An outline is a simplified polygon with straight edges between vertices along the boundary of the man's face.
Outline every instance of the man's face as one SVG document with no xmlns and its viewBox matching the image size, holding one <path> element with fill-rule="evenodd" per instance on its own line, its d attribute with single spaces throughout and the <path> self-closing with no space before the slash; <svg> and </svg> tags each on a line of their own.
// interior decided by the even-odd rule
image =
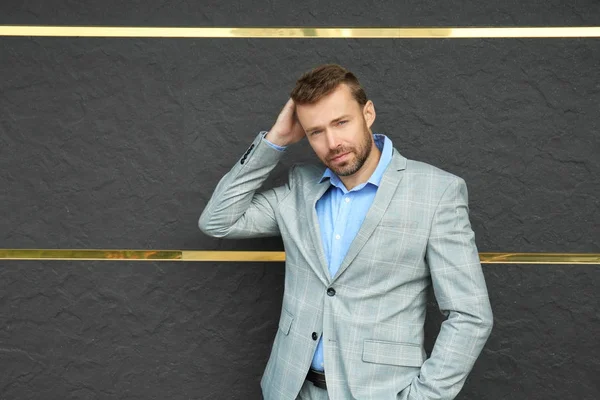
<svg viewBox="0 0 600 400">
<path fill-rule="evenodd" d="M 338 176 L 350 176 L 359 171 L 371 153 L 374 143 L 370 127 L 375 119 L 374 104 L 370 101 L 363 107 L 354 99 L 348 86 L 342 83 L 332 92 L 315 103 L 296 106 L 296 112 L 299 120 L 306 133 L 309 143 L 320 160 Z"/>
</svg>

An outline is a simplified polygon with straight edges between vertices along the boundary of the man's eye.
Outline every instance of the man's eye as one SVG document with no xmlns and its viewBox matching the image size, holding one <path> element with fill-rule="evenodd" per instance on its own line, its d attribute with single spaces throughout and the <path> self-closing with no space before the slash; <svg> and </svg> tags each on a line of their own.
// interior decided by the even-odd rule
<svg viewBox="0 0 600 400">
<path fill-rule="evenodd" d="M 348 122 L 347 120 L 341 120 L 343 121 L 339 121 L 338 124 L 338 125 L 342 125 Z"/>
<path fill-rule="evenodd" d="M 313 131 L 309 134 L 312 136 L 313 136 L 321 132 L 322 131 Z"/>
</svg>

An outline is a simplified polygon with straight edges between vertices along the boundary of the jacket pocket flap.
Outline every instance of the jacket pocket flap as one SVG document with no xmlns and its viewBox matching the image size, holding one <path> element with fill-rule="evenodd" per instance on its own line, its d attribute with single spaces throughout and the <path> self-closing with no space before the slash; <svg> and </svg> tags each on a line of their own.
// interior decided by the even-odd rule
<svg viewBox="0 0 600 400">
<path fill-rule="evenodd" d="M 417 344 L 371 340 L 365 340 L 362 359 L 366 362 L 393 365 L 403 366 L 420 367 L 425 360 L 425 356 L 421 346 Z"/>
<path fill-rule="evenodd" d="M 289 332 L 294 317 L 285 310 L 282 310 L 282 312 L 279 323 L 279 328 L 283 333 L 287 335 Z"/>
<path fill-rule="evenodd" d="M 419 227 L 419 223 L 417 221 L 405 220 L 382 220 L 379 224 L 379 226 L 384 227 L 394 228 L 401 229 L 416 229 Z"/>
</svg>

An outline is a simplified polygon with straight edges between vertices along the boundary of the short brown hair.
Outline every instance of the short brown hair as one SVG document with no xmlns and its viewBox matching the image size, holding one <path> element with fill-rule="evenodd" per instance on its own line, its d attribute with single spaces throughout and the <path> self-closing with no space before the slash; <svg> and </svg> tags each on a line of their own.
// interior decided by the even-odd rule
<svg viewBox="0 0 600 400">
<path fill-rule="evenodd" d="M 326 64 L 317 67 L 305 73 L 297 80 L 296 85 L 291 93 L 291 97 L 296 104 L 309 104 L 314 103 L 333 91 L 342 83 L 348 85 L 355 100 L 362 106 L 366 104 L 368 99 L 364 90 L 360 84 L 356 76 L 351 72 L 337 64 Z"/>
</svg>

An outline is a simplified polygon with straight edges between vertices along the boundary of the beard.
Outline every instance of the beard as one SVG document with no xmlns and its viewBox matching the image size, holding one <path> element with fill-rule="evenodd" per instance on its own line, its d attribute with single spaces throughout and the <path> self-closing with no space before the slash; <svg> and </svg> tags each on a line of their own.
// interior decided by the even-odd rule
<svg viewBox="0 0 600 400">
<path fill-rule="evenodd" d="M 327 154 L 325 165 L 338 176 L 349 176 L 354 174 L 361 169 L 371 152 L 372 148 L 372 136 L 365 123 L 364 127 L 362 140 L 357 147 L 339 147 Z M 354 156 L 353 158 L 340 164 L 335 165 L 330 161 L 334 158 L 344 153 L 349 153 Z"/>
</svg>

